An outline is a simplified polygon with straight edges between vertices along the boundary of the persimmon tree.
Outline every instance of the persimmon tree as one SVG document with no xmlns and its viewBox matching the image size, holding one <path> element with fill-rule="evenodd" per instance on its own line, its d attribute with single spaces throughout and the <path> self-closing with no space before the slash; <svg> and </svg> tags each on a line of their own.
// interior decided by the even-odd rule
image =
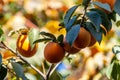
<svg viewBox="0 0 120 80">
<path fill-rule="evenodd" d="M 28 80 L 26 76 L 24 74 L 24 69 L 23 65 L 29 66 L 30 67 L 38 73 L 41 78 L 41 80 L 55 80 L 55 79 L 59 80 L 63 80 L 62 76 L 61 75 L 56 69 L 62 61 L 65 58 L 69 58 L 69 55 L 76 55 L 75 53 L 79 52 L 82 49 L 92 46 L 96 43 L 99 43 L 100 46 L 104 34 L 106 37 L 108 33 L 112 28 L 112 21 L 116 22 L 116 15 L 120 15 L 120 11 L 119 7 L 120 1 L 118 0 L 113 0 L 112 2 L 109 0 L 83 0 L 82 4 L 76 5 L 67 10 L 63 18 L 63 21 L 58 25 L 62 27 L 58 30 L 61 30 L 61 28 L 65 28 L 66 32 L 66 36 L 62 35 L 62 34 L 56 37 L 55 35 L 48 32 L 41 31 L 38 29 L 31 28 L 29 29 L 20 29 L 12 32 L 11 35 L 17 34 L 19 36 L 17 40 L 16 46 L 17 46 L 15 51 L 6 45 L 8 44 L 4 43 L 7 42 L 4 35 L 2 28 L 0 28 L 0 48 L 3 49 L 8 50 L 14 54 L 18 59 L 19 57 L 19 61 L 18 62 L 16 58 L 11 57 L 7 58 L 7 63 L 6 65 L 3 61 L 2 63 L 3 58 L 1 54 L 0 57 L 0 69 L 1 75 L 0 73 L 0 78 L 3 79 L 6 77 L 7 73 L 8 70 L 12 70 L 11 71 L 16 77 L 16 79 Z M 24 57 L 32 57 L 36 52 L 38 48 L 38 43 L 39 43 L 43 41 L 46 45 L 44 49 L 44 54 L 43 52 L 46 61 L 50 64 L 49 68 L 47 70 L 46 74 L 45 74 L 40 70 L 33 65 L 28 62 Z M 119 45 L 115 45 L 112 50 L 115 55 L 112 60 L 110 65 L 109 65 L 107 69 L 106 74 L 109 80 L 110 79 L 119 80 L 120 78 L 120 73 L 119 71 L 120 67 L 120 63 L 118 57 L 120 51 L 120 47 Z M 83 12 L 80 12 L 78 8 L 82 6 Z M 11 65 L 13 69 L 11 69 L 7 66 Z"/>
</svg>

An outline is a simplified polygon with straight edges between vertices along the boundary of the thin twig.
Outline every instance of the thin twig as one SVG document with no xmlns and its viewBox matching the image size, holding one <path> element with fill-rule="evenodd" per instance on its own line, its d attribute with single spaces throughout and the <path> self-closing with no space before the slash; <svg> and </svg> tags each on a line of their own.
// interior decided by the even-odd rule
<svg viewBox="0 0 120 80">
<path fill-rule="evenodd" d="M 51 69 L 50 76 L 52 75 L 52 74 L 61 63 L 60 61 L 59 64 L 58 62 L 52 70 Z"/>
<path fill-rule="evenodd" d="M 46 75 L 46 79 L 44 80 L 48 80 L 50 76 L 52 69 L 53 71 L 54 64 L 50 64 L 52 65 L 50 66 Z"/>
<path fill-rule="evenodd" d="M 4 42 L 0 42 L 4 45 L 5 48 L 9 50 L 13 53 L 23 61 L 33 69 L 40 75 L 45 79 L 45 75 L 38 69 L 33 65 L 31 64 L 20 55 L 16 52 L 18 51 L 15 51 L 4 44 Z"/>
<path fill-rule="evenodd" d="M 42 61 L 42 66 L 43 74 L 46 74 L 44 63 Z"/>
</svg>

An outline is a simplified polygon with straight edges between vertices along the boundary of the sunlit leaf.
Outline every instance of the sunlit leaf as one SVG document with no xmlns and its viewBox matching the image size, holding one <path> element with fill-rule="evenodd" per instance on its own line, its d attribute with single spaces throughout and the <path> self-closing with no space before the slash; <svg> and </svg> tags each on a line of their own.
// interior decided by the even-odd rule
<svg viewBox="0 0 120 80">
<path fill-rule="evenodd" d="M 20 64 L 13 62 L 11 62 L 11 63 L 13 67 L 14 72 L 15 71 L 17 78 L 22 78 L 22 80 L 28 80 L 24 74 L 24 72 L 22 66 Z"/>
<path fill-rule="evenodd" d="M 106 72 L 106 76 L 107 74 L 108 79 L 110 79 L 112 74 L 114 63 L 114 62 L 108 66 Z"/>
<path fill-rule="evenodd" d="M 116 45 L 112 48 L 112 52 L 115 54 L 116 54 L 120 53 L 120 45 Z"/>
<path fill-rule="evenodd" d="M 68 32 L 66 36 L 66 41 L 71 45 L 72 45 L 74 41 L 77 37 L 80 30 L 80 25 L 78 24 L 76 25 L 74 25 Z"/>
<path fill-rule="evenodd" d="M 87 16 L 91 21 L 95 27 L 98 32 L 100 29 L 100 25 L 102 22 L 102 20 L 100 14 L 95 11 L 91 11 L 86 14 Z"/>
<path fill-rule="evenodd" d="M 30 45 L 33 50 L 34 46 L 33 42 L 38 39 L 39 33 L 37 29 L 33 28 L 32 27 L 28 33 L 29 41 L 30 41 Z"/>
<path fill-rule="evenodd" d="M 6 37 L 3 33 L 0 38 L 0 42 L 1 40 L 3 42 L 6 38 Z"/>
<path fill-rule="evenodd" d="M 79 5 L 75 6 L 74 6 L 67 11 L 64 17 L 64 21 L 65 27 L 67 25 L 71 17 L 75 11 L 78 7 Z"/>
<path fill-rule="evenodd" d="M 15 31 L 10 31 L 8 35 L 9 36 L 11 36 L 15 34 L 17 32 Z"/>
<path fill-rule="evenodd" d="M 119 14 L 120 17 L 120 0 L 116 0 L 116 2 L 114 6 L 114 11 Z"/>
<path fill-rule="evenodd" d="M 40 35 L 48 37 L 54 40 L 56 40 L 56 38 L 53 34 L 46 32 L 45 33 L 44 31 L 39 33 Z"/>
<path fill-rule="evenodd" d="M 7 70 L 4 66 L 0 65 L 0 79 L 3 80 L 5 79 L 3 78 L 5 78 L 7 74 Z"/>
</svg>

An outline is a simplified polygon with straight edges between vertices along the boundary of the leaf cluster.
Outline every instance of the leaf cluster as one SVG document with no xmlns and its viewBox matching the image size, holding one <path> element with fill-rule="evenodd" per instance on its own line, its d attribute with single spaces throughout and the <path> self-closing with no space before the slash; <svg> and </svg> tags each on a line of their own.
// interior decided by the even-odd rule
<svg viewBox="0 0 120 80">
<path fill-rule="evenodd" d="M 67 31 L 66 38 L 67 41 L 71 46 L 77 37 L 81 27 L 83 27 L 89 31 L 96 40 L 100 44 L 102 40 L 102 36 L 103 34 L 106 35 L 107 35 L 107 34 L 112 28 L 112 20 L 115 21 L 116 21 L 116 14 L 119 14 L 118 5 L 119 7 L 118 3 L 120 3 L 120 1 L 118 0 L 117 1 L 115 5 L 114 11 L 111 10 L 109 4 L 105 4 L 98 2 L 93 2 L 93 4 L 98 6 L 106 10 L 112 12 L 108 14 L 102 10 L 101 10 L 97 8 L 89 8 L 91 9 L 84 8 L 85 13 L 84 11 L 84 13 L 76 14 L 75 13 L 75 12 L 77 8 L 82 6 L 83 5 L 85 8 L 87 5 L 87 8 L 89 3 L 87 3 L 91 1 L 88 0 L 83 0 L 83 2 L 82 5 L 77 5 L 74 6 L 69 9 L 66 13 L 63 19 L 63 21 L 60 25 L 65 27 L 66 31 Z"/>
</svg>

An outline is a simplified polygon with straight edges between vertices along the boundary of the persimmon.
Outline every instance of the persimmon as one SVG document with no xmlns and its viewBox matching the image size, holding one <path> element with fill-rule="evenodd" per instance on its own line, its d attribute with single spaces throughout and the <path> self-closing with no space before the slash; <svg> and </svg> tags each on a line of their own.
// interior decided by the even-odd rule
<svg viewBox="0 0 120 80">
<path fill-rule="evenodd" d="M 91 35 L 90 35 L 89 31 L 88 31 L 83 27 L 81 27 L 78 35 L 76 39 L 73 44 L 74 47 L 80 49 L 78 48 L 83 48 L 87 47 L 90 43 L 91 39 Z"/>
<path fill-rule="evenodd" d="M 51 63 L 57 63 L 62 60 L 65 55 L 65 51 L 63 47 L 57 43 L 55 42 L 50 42 L 45 46 L 44 51 L 44 56 L 47 61 Z"/>
<path fill-rule="evenodd" d="M 100 2 L 104 4 L 106 4 L 107 3 L 110 7 L 112 11 L 113 11 L 116 0 L 93 0 L 93 2 Z M 110 13 L 110 12 L 100 7 L 95 5 L 95 7 L 106 12 L 106 13 Z"/>
<path fill-rule="evenodd" d="M 63 41 L 65 51 L 71 54 L 74 54 L 80 51 L 80 49 L 73 47 L 75 46 L 70 46 L 66 40 L 65 37 Z"/>
<path fill-rule="evenodd" d="M 20 54 L 25 57 L 32 57 L 32 56 L 36 54 L 34 53 L 36 53 L 38 48 L 38 44 L 36 43 L 33 48 L 31 48 L 30 43 L 28 37 L 28 35 L 26 34 L 22 34 L 21 36 L 20 34 L 17 40 L 17 49 Z"/>
<path fill-rule="evenodd" d="M 89 47 L 94 45 L 96 42 L 96 40 L 92 35 L 91 33 L 91 40 L 89 46 L 88 44 Z"/>
</svg>

